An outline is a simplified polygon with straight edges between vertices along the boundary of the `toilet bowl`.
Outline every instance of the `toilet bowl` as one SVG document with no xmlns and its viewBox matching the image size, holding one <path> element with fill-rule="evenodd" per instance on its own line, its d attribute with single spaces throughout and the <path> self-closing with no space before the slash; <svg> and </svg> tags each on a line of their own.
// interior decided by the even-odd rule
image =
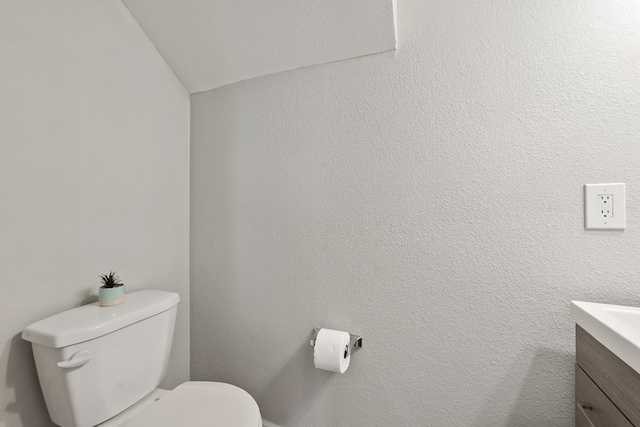
<svg viewBox="0 0 640 427">
<path fill-rule="evenodd" d="M 229 384 L 213 382 L 185 382 L 158 400 L 153 402 L 142 411 L 131 418 L 124 420 L 119 424 L 104 425 L 108 427 L 144 427 L 209 426 L 262 427 L 262 422 L 257 404 L 249 394 L 240 388 Z"/>
<path fill-rule="evenodd" d="M 63 427 L 202 427 L 262 427 L 259 406 L 247 392 L 233 385 L 214 382 L 186 382 L 169 391 L 156 388 L 166 374 L 179 298 L 177 293 L 153 290 L 128 293 L 124 303 L 113 307 L 100 307 L 95 303 L 70 310 L 32 324 L 23 331 L 22 338 L 31 342 L 41 387 L 52 422 Z"/>
<path fill-rule="evenodd" d="M 262 421 L 258 407 L 254 399 L 246 392 L 240 388 L 226 383 L 210 382 L 194 382 L 184 382 L 172 391 L 158 389 L 128 409 L 99 425 L 99 427 L 186 427 L 207 426 L 262 427 Z"/>
</svg>

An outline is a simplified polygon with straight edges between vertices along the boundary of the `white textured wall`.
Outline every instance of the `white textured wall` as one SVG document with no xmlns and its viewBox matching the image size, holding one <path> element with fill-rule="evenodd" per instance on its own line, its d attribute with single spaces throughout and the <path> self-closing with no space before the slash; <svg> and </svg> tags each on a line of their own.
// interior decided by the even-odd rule
<svg viewBox="0 0 640 427">
<path fill-rule="evenodd" d="M 0 295 L 0 427 L 39 427 L 51 425 L 39 387 L 29 344 L 18 336 L 26 325 L 89 300 L 86 292 L 97 292 L 98 275 L 115 268 L 131 290 L 151 287 L 178 291 L 182 296 L 170 375 L 166 384 L 173 385 L 189 377 L 189 263 L 188 259 L 189 197 L 189 95 L 119 0 L 84 1 L 8 0 L 0 2 Z"/>
<path fill-rule="evenodd" d="M 398 0 L 399 51 L 263 77 L 192 96 L 192 354 L 192 379 L 223 380 L 243 386 L 258 400 L 265 418 L 282 426 L 319 427 L 362 426 L 567 426 L 573 423 L 573 326 L 567 314 L 570 299 L 639 305 L 640 200 L 640 2 L 623 0 L 459 1 Z M 623 232 L 587 232 L 583 229 L 582 184 L 615 181 L 627 182 L 628 229 Z M 345 376 L 314 371 L 308 340 L 315 325 L 363 333 L 364 349 L 355 355 Z"/>
<path fill-rule="evenodd" d="M 394 8 L 391 0 L 279 0 L 275 1 L 253 0 L 122 0 L 126 5 L 188 90 L 192 93 L 208 90 L 239 81 L 278 72 L 395 49 Z"/>
</svg>

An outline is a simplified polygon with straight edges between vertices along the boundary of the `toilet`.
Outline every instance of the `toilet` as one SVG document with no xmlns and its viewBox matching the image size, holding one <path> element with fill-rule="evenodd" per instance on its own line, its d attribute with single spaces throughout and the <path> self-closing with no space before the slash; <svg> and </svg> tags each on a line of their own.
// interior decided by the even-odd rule
<svg viewBox="0 0 640 427">
<path fill-rule="evenodd" d="M 223 383 L 191 381 L 182 384 L 170 391 L 157 388 L 166 373 L 174 330 L 179 294 L 156 290 L 144 290 L 127 294 L 125 302 L 114 307 L 101 307 L 96 303 L 72 309 L 32 324 L 23 331 L 22 338 L 31 342 L 39 379 L 50 417 L 56 425 L 68 427 L 263 427 L 258 404 L 247 392 L 235 386 Z"/>
</svg>

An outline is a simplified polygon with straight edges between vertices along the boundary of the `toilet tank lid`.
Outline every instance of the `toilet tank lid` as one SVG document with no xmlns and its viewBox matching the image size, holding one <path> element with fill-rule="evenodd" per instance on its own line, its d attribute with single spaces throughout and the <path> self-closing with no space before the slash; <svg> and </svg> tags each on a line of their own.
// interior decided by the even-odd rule
<svg viewBox="0 0 640 427">
<path fill-rule="evenodd" d="M 125 294 L 125 301 L 121 304 L 110 307 L 100 307 L 97 302 L 72 309 L 52 316 L 37 322 L 25 328 L 22 334 L 22 338 L 30 342 L 53 348 L 60 348 L 97 338 L 170 309 L 178 303 L 180 299 L 178 293 L 156 290 L 144 290 Z"/>
</svg>

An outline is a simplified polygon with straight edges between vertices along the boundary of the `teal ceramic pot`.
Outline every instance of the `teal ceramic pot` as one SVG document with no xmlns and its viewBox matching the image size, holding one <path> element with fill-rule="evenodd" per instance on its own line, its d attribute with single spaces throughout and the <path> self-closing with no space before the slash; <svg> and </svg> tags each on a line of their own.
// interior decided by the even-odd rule
<svg viewBox="0 0 640 427">
<path fill-rule="evenodd" d="M 113 306 L 120 304 L 124 302 L 125 292 L 124 285 L 112 288 L 99 287 L 99 305 L 105 307 Z"/>
</svg>

